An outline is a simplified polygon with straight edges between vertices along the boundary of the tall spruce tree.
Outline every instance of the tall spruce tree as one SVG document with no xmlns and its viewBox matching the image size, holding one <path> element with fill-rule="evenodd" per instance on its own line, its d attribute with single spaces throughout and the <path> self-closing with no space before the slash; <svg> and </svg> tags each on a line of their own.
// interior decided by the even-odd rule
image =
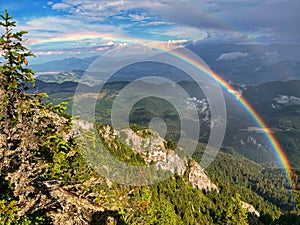
<svg viewBox="0 0 300 225">
<path fill-rule="evenodd" d="M 99 184 L 104 180 L 89 168 L 79 151 L 71 132 L 72 121 L 70 116 L 64 114 L 65 106 L 61 104 L 55 106 L 42 104 L 42 99 L 47 94 L 29 94 L 25 92 L 28 86 L 34 85 L 33 71 L 27 67 L 28 63 L 27 57 L 34 56 L 22 43 L 23 35 L 28 32 L 23 31 L 13 32 L 16 23 L 6 10 L 4 15 L 0 15 L 1 20 L 0 25 L 2 29 L 0 42 L 0 153 L 0 225 L 15 224 L 88 224 L 95 221 L 97 225 L 100 219 L 96 216 L 100 213 L 102 222 L 104 215 L 112 213 L 111 207 L 102 207 L 107 201 L 99 203 L 99 199 L 105 198 Z"/>
<path fill-rule="evenodd" d="M 41 94 L 35 94 L 31 95 L 24 92 L 28 85 L 34 85 L 33 71 L 26 67 L 28 63 L 27 57 L 34 55 L 22 44 L 22 39 L 26 31 L 13 32 L 16 23 L 6 10 L 4 15 L 0 15 L 1 19 L 0 26 L 2 28 L 0 40 L 1 61 L 0 68 L 0 189 L 0 224 L 30 224 L 30 221 L 43 222 L 41 218 L 50 207 L 55 203 L 45 188 L 44 182 L 50 178 L 49 174 L 54 163 L 56 155 L 64 149 L 69 150 L 69 144 L 67 138 L 70 126 L 70 119 L 62 116 L 63 107 L 61 105 L 53 107 L 42 104 L 40 99 L 45 95 Z"/>
</svg>

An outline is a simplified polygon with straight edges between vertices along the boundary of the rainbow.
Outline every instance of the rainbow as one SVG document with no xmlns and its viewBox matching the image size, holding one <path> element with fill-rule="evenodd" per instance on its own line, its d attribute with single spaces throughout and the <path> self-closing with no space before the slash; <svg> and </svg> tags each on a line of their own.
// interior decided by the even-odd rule
<svg viewBox="0 0 300 225">
<path fill-rule="evenodd" d="M 296 211 L 297 207 L 297 203 L 294 194 L 294 189 L 292 167 L 283 149 L 274 135 L 271 129 L 267 125 L 262 118 L 244 97 L 239 95 L 230 84 L 226 81 L 220 76 L 212 71 L 208 68 L 197 61 L 186 56 L 186 55 L 182 54 L 177 51 L 175 53 L 171 51 L 169 53 L 181 60 L 189 64 L 198 69 L 217 82 L 218 84 L 239 101 L 240 104 L 251 117 L 256 124 L 261 128 L 265 137 L 268 141 L 271 146 L 274 153 L 284 172 L 288 182 L 291 189 L 290 193 L 293 200 L 294 208 Z"/>
<path fill-rule="evenodd" d="M 111 33 L 91 32 L 86 32 L 84 33 L 71 33 L 59 35 L 50 38 L 44 39 L 33 38 L 30 40 L 25 41 L 25 45 L 29 47 L 37 46 L 42 45 L 58 43 L 62 43 L 75 41 L 96 40 L 100 40 L 109 41 L 113 40 L 118 42 L 135 43 L 141 42 L 141 39 L 125 38 L 115 35 Z"/>
<path fill-rule="evenodd" d="M 157 42 L 149 40 L 140 39 L 136 38 L 137 39 L 119 37 L 114 35 L 107 34 L 105 35 L 97 33 L 91 33 L 87 34 L 77 34 L 59 37 L 41 41 L 34 42 L 28 45 L 31 46 L 41 44 L 60 42 L 71 41 L 76 41 L 90 39 L 94 39 L 111 40 L 119 42 L 136 44 L 145 46 L 151 48 L 158 49 L 170 54 L 179 59 L 201 71 L 214 80 L 231 95 L 238 100 L 240 104 L 250 116 L 256 124 L 260 127 L 263 132 L 264 136 L 271 146 L 274 153 L 280 165 L 284 171 L 285 175 L 291 189 L 291 196 L 293 200 L 295 211 L 297 208 L 297 203 L 294 196 L 294 189 L 292 167 L 283 149 L 274 135 L 271 129 L 267 125 L 261 117 L 244 97 L 239 95 L 230 84 L 226 81 L 220 76 L 212 71 L 211 70 L 194 59 L 192 59 L 187 56 L 176 51 L 171 51 L 165 47 L 167 45 L 159 45 L 163 42 Z"/>
</svg>

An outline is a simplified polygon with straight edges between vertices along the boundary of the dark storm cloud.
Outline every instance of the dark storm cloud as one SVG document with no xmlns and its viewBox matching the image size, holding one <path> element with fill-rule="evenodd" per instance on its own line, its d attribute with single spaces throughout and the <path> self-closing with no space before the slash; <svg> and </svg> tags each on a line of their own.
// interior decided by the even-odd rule
<svg viewBox="0 0 300 225">
<path fill-rule="evenodd" d="M 190 1 L 175 3 L 171 6 L 167 6 L 153 9 L 162 16 L 172 22 L 179 23 L 203 29 L 225 32 L 239 31 L 242 33 L 246 33 L 248 37 L 256 37 L 266 41 L 269 39 L 273 42 L 300 42 L 300 0 L 266 0 L 262 1 L 254 0 L 218 0 L 212 1 L 196 0 L 194 1 Z"/>
</svg>

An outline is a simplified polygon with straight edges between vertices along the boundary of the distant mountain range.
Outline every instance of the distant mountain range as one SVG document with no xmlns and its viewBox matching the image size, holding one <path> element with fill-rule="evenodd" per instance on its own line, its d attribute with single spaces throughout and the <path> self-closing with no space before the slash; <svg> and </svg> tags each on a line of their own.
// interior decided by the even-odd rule
<svg viewBox="0 0 300 225">
<path fill-rule="evenodd" d="M 250 103 L 263 118 L 270 128 L 274 131 L 280 142 L 291 158 L 291 163 L 296 167 L 300 167 L 300 153 L 298 145 L 293 143 L 300 143 L 300 84 L 300 80 L 287 81 L 289 82 L 278 81 L 274 81 L 258 85 L 234 86 Z M 268 145 L 262 133 L 255 130 L 256 125 L 240 104 L 238 99 L 233 98 L 226 90 L 224 93 L 227 109 L 227 129 L 224 141 L 224 151 L 233 154 L 242 155 L 250 159 L 263 164 L 275 162 L 274 156 L 271 150 L 266 150 Z M 55 103 L 66 101 L 72 103 L 73 96 L 79 83 L 70 81 L 61 83 L 47 82 L 36 80 L 36 89 L 40 92 L 46 92 Z M 94 93 L 98 96 L 99 92 L 106 93 L 106 99 L 102 104 L 101 113 L 106 113 L 113 98 L 119 91 L 129 83 L 128 81 L 113 82 L 106 83 L 104 88 L 98 86 L 81 85 L 81 92 L 88 93 Z M 201 114 L 200 118 L 206 118 L 208 109 L 206 104 L 196 104 L 199 102 L 204 102 L 205 97 L 203 93 L 195 83 L 188 81 L 181 81 L 177 84 L 188 92 L 191 97 L 190 103 L 195 104 Z M 205 142 L 206 138 L 205 133 L 209 134 L 209 123 L 204 120 L 204 125 L 200 127 L 204 134 L 201 141 Z M 156 103 L 151 108 L 150 104 L 144 102 L 153 111 L 157 111 L 157 107 L 165 107 Z M 158 88 L 163 89 L 165 84 L 161 84 Z M 144 83 L 145 88 L 149 88 L 149 84 Z M 142 116 L 148 115 L 144 109 Z M 242 152 L 238 151 L 243 148 Z M 33 92 L 33 88 L 29 91 Z M 139 121 L 138 117 L 135 121 Z"/>
<path fill-rule="evenodd" d="M 215 44 L 203 44 L 205 45 L 195 44 L 187 47 L 190 49 L 202 58 L 212 70 L 220 75 L 227 80 L 235 84 L 258 84 L 277 80 L 286 81 L 296 79 L 300 79 L 300 45 L 283 45 L 279 44 L 273 45 L 251 45 Z"/>
<path fill-rule="evenodd" d="M 80 70 L 85 71 L 89 66 L 98 56 L 93 56 L 95 57 L 82 58 L 84 59 L 74 57 L 65 59 L 63 60 L 57 60 L 44 63 L 40 64 L 32 65 L 31 68 L 38 73 L 41 72 L 70 72 L 74 70 Z"/>
<path fill-rule="evenodd" d="M 284 81 L 300 79 L 300 45 L 285 45 L 281 44 L 267 45 L 252 44 L 247 45 L 221 44 L 192 44 L 187 47 L 202 58 L 212 70 L 220 75 L 229 82 L 236 84 L 246 84 L 255 85 L 271 81 Z M 79 81 L 84 73 L 88 68 L 99 56 L 94 56 L 88 58 L 80 59 L 75 57 L 62 60 L 53 61 L 36 65 L 32 65 L 33 70 L 37 72 L 38 79 L 50 82 Z M 143 62 L 124 68 L 116 74 L 112 81 L 131 81 L 144 76 L 162 76 L 177 81 L 184 80 L 188 80 L 187 75 L 177 68 L 157 63 L 147 64 Z M 94 74 L 89 77 L 87 83 L 92 84 L 96 81 L 101 82 L 103 78 L 98 74 Z"/>
<path fill-rule="evenodd" d="M 300 80 L 292 80 L 287 82 L 279 81 L 275 81 L 269 82 L 254 86 L 235 86 L 235 88 L 240 90 L 242 95 L 251 102 L 256 105 L 262 105 L 266 106 L 266 102 L 270 106 L 273 104 L 284 104 L 284 100 L 280 100 L 280 96 L 286 96 L 291 97 L 295 99 L 300 98 Z M 79 84 L 80 83 L 72 81 L 68 81 L 60 83 L 52 82 L 47 82 L 37 79 L 36 78 L 35 88 L 30 88 L 28 92 L 33 92 L 37 89 L 40 93 L 45 92 L 49 94 L 55 93 L 66 92 L 70 92 L 75 93 L 76 89 Z M 177 83 L 182 87 L 188 92 L 190 96 L 194 96 L 198 98 L 202 98 L 205 96 L 199 88 L 196 83 L 189 81 L 181 81 Z M 110 88 L 113 90 L 121 89 L 126 86 L 130 82 L 126 81 L 120 81 L 116 82 L 105 83 L 105 90 Z M 97 86 L 91 86 L 83 84 L 80 84 L 81 91 L 85 91 L 89 93 L 97 93 L 102 86 L 102 84 Z M 225 97 L 229 98 L 230 95 L 224 91 Z"/>
</svg>

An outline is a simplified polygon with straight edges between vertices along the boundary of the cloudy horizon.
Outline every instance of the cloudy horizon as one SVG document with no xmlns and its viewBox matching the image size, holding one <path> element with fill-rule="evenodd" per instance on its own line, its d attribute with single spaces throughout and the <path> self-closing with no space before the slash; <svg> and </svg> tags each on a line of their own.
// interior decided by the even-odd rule
<svg viewBox="0 0 300 225">
<path fill-rule="evenodd" d="M 146 0 L 142 1 L 124 0 L 55 0 L 51 1 L 47 0 L 32 1 L 26 0 L 5 1 L 0 4 L 0 9 L 3 13 L 6 8 L 10 14 L 15 17 L 18 29 L 26 30 L 30 33 L 26 37 L 25 43 L 38 57 L 40 61 L 46 61 L 51 59 L 68 57 L 72 56 L 81 57 L 100 54 L 112 48 L 129 43 L 136 42 L 147 45 L 171 48 L 195 42 L 202 43 L 254 43 L 269 44 L 273 43 L 300 44 L 300 16 L 299 12 L 300 6 L 300 1 L 296 0 L 221 0 Z"/>
</svg>

